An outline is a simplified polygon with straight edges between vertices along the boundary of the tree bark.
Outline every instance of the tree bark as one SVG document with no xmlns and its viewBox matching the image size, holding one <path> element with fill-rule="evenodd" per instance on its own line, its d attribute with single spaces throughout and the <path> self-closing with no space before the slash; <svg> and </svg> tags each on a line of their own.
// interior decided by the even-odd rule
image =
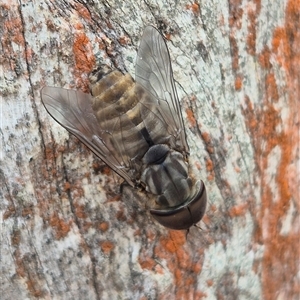
<svg viewBox="0 0 300 300">
<path fill-rule="evenodd" d="M 274 1 L 161 1 L 42 1 L 10 1 L 1 4 L 1 144 L 0 184 L 1 222 L 1 299 L 261 299 L 297 299 L 299 295 L 299 189 L 300 183 L 299 166 L 300 28 L 300 0 Z M 133 76 L 136 52 L 143 29 L 148 24 L 154 25 L 166 36 L 190 147 L 192 164 L 207 187 L 208 204 L 205 216 L 199 224 L 202 228 L 192 227 L 187 237 L 185 232 L 168 230 L 150 219 L 143 196 L 124 186 L 122 196 L 119 190 L 122 180 L 100 161 L 83 145 L 52 119 L 41 104 L 40 89 L 45 85 L 71 88 L 87 91 L 87 75 L 97 64 L 110 63 Z"/>
</svg>

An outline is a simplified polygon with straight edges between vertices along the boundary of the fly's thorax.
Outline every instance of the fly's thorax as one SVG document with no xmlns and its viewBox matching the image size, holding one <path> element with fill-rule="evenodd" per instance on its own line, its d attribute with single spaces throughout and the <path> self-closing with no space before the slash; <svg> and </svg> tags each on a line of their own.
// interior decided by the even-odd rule
<svg viewBox="0 0 300 300">
<path fill-rule="evenodd" d="M 149 193 L 157 195 L 156 203 L 162 207 L 173 207 L 181 204 L 187 200 L 191 196 L 192 186 L 192 181 L 188 174 L 188 164 L 183 155 L 179 152 L 170 149 L 167 145 L 159 144 L 160 145 L 155 145 L 149 148 L 143 159 L 143 163 L 144 168 L 141 179 L 146 185 L 146 189 Z"/>
</svg>

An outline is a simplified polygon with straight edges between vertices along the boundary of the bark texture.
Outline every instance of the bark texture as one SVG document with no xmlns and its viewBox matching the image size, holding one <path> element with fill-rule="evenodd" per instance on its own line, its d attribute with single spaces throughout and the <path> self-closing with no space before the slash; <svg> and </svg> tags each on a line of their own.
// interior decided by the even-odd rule
<svg viewBox="0 0 300 300">
<path fill-rule="evenodd" d="M 113 1 L 13 1 L 0 3 L 1 71 L 1 144 L 0 181 L 1 235 L 1 299 L 278 299 L 298 299 L 300 290 L 299 277 L 299 212 L 300 160 L 299 156 L 300 38 L 300 1 L 235 0 L 221 1 Z M 134 63 L 139 40 L 144 27 L 153 24 L 166 36 L 184 117 L 193 166 L 206 185 L 209 199 L 206 215 L 198 228 L 192 228 L 187 237 L 185 232 L 168 230 L 155 223 L 148 214 L 142 195 L 124 187 L 122 196 L 119 192 L 121 180 L 79 142 L 51 119 L 41 104 L 40 89 L 45 85 L 87 90 L 87 75 L 97 64 L 111 62 L 116 68 L 129 71 L 134 77 Z"/>
</svg>

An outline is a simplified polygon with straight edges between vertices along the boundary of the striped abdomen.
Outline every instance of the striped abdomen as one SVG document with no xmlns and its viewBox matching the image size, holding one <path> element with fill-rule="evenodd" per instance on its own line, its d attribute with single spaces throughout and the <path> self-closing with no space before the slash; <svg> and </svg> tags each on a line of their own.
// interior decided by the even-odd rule
<svg viewBox="0 0 300 300">
<path fill-rule="evenodd" d="M 112 71 L 108 69 L 105 70 L 101 69 L 90 76 L 91 86 L 91 92 L 93 96 L 93 101 L 92 106 L 101 129 L 111 134 L 111 141 L 114 148 L 118 149 L 120 154 L 127 157 L 133 161 L 133 167 L 138 171 L 142 163 L 141 159 L 150 147 L 153 145 L 167 142 L 167 138 L 166 125 L 162 117 L 159 117 L 159 113 L 152 104 L 146 105 L 140 101 L 140 97 L 146 97 L 141 90 L 138 97 L 136 92 L 135 83 L 129 73 L 123 74 L 117 70 Z"/>
</svg>

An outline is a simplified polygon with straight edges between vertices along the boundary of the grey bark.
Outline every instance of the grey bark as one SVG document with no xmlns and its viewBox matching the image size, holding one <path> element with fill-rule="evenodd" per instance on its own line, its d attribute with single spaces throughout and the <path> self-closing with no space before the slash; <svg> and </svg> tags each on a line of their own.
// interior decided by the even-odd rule
<svg viewBox="0 0 300 300">
<path fill-rule="evenodd" d="M 284 22 L 286 5 L 280 1 L 262 4 L 261 11 L 253 9 L 257 14 L 255 55 L 249 51 L 250 14 L 238 15 L 239 9 L 248 10 L 247 3 L 234 4 L 224 1 L 214 1 L 189 3 L 182 1 L 74 1 L 66 2 L 45 0 L 37 2 L 11 1 L 1 5 L 1 95 L 1 160 L 0 164 L 1 246 L 1 283 L 2 299 L 190 299 L 248 299 L 297 297 L 296 267 L 289 265 L 284 274 L 293 274 L 275 288 L 266 286 L 264 279 L 270 274 L 263 268 L 268 268 L 264 235 L 258 240 L 258 233 L 270 230 L 271 222 L 262 225 L 262 206 L 266 205 L 264 183 L 268 184 L 278 202 L 282 194 L 278 189 L 276 178 L 280 169 L 280 156 L 284 148 L 274 147 L 269 156 L 268 172 L 264 172 L 257 157 L 260 145 L 256 144 L 251 118 L 259 120 L 258 112 L 264 112 L 265 106 L 263 99 L 267 90 L 262 81 L 267 71 L 258 62 L 259 54 L 273 41 L 270 31 Z M 206 184 L 209 200 L 206 215 L 197 228 L 191 228 L 189 234 L 168 230 L 155 223 L 149 215 L 142 195 L 125 187 L 121 196 L 119 188 L 122 180 L 110 170 L 83 145 L 50 118 L 41 103 L 40 88 L 47 85 L 86 90 L 88 73 L 94 65 L 107 62 L 134 75 L 134 63 L 139 40 L 144 27 L 149 24 L 154 25 L 166 35 L 187 132 L 192 164 L 198 175 Z M 285 126 L 287 99 L 296 95 L 286 89 L 287 81 L 284 67 L 271 57 L 279 96 L 277 101 L 279 126 Z M 280 235 L 294 237 L 299 211 L 298 195 L 288 195 L 287 209 L 281 220 L 286 226 L 274 231 Z M 292 147 L 295 154 L 294 166 L 299 166 L 299 149 L 297 145 Z M 283 264 L 274 269 L 274 278 L 277 280 Z M 293 187 L 299 186 L 299 173 L 295 167 L 296 177 Z M 260 108 L 252 113 L 249 96 L 254 106 Z M 240 27 L 231 21 L 239 17 Z M 292 241 L 297 248 L 297 239 Z"/>
</svg>

